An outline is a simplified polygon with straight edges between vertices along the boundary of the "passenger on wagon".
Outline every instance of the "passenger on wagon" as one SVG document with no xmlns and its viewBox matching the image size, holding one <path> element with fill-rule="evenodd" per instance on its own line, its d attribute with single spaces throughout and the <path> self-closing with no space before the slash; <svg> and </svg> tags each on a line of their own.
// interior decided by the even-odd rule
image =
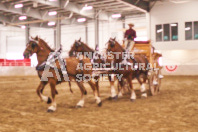
<svg viewBox="0 0 198 132">
<path fill-rule="evenodd" d="M 123 63 L 126 64 L 127 64 L 127 62 L 128 54 L 127 56 L 128 52 L 130 52 L 133 48 L 135 43 L 134 40 L 136 37 L 136 31 L 133 29 L 134 25 L 133 23 L 129 23 L 128 25 L 129 27 L 128 31 L 127 29 L 124 35 L 125 49 L 126 51 L 124 57 Z"/>
</svg>

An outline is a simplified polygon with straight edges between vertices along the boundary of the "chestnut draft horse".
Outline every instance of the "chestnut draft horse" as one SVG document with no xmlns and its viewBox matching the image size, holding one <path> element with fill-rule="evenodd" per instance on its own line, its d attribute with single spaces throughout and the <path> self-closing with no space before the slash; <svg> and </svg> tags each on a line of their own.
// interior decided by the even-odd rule
<svg viewBox="0 0 198 132">
<path fill-rule="evenodd" d="M 89 47 L 88 45 L 81 41 L 81 37 L 79 40 L 75 40 L 75 41 L 71 48 L 69 52 L 69 56 L 76 56 L 76 53 L 79 53 L 86 56 L 87 57 L 91 60 L 92 60 L 92 63 L 97 64 L 98 64 L 99 67 L 96 68 L 103 68 L 105 67 L 104 66 L 103 65 L 107 64 L 112 64 L 110 63 L 114 60 L 113 59 L 109 57 L 105 57 L 101 55 Z M 114 84 L 116 77 L 112 72 L 109 72 L 108 78 L 110 82 L 111 90 L 111 94 L 110 98 L 114 100 L 116 100 L 118 97 L 118 95 L 121 96 L 122 96 L 122 94 L 121 90 L 117 96 L 117 94 L 114 86 Z M 99 93 L 99 80 L 100 76 L 95 76 L 96 83 L 96 87 Z M 107 65 L 105 66 L 107 68 L 111 68 L 111 66 L 109 65 Z M 102 67 L 101 67 L 102 65 L 104 67 Z"/>
<path fill-rule="evenodd" d="M 62 80 L 59 79 L 57 74 L 55 68 L 51 67 L 49 68 L 48 73 L 52 73 L 53 77 L 46 74 L 45 66 L 46 66 L 45 62 L 47 63 L 49 62 L 46 62 L 50 53 L 55 51 L 48 46 L 46 42 L 37 36 L 38 37 L 32 38 L 29 42 L 23 54 L 24 58 L 28 58 L 34 53 L 38 54 L 37 55 L 38 64 L 37 67 L 38 67 L 44 64 L 44 68 L 40 69 L 37 68 L 39 78 L 42 80 L 40 83 L 37 89 L 37 93 L 41 100 L 42 101 L 44 101 L 48 103 L 52 103 L 50 107 L 48 108 L 48 112 L 52 112 L 56 110 L 56 103 L 55 99 L 56 91 L 56 85 L 62 82 L 70 81 L 70 80 L 74 79 L 79 87 L 81 91 L 81 100 L 77 103 L 77 107 L 83 107 L 84 105 L 84 97 L 87 93 L 83 84 L 83 80 L 77 79 L 77 75 L 82 74 L 91 75 L 93 71 L 89 70 L 84 70 L 87 68 L 79 69 L 77 68 L 80 62 L 81 63 L 82 62 L 87 64 L 88 66 L 92 66 L 90 60 L 87 58 L 80 60 L 75 57 L 72 57 L 64 59 L 66 63 L 66 65 L 64 62 L 64 66 L 62 65 L 61 64 L 59 60 L 54 60 L 54 64 L 58 70 L 59 75 L 61 79 Z M 98 95 L 98 91 L 95 87 L 95 83 L 90 80 L 88 80 L 88 82 L 94 92 L 95 100 L 96 98 L 96 102 L 99 106 L 103 105 Z M 48 97 L 47 97 L 42 94 L 44 88 L 49 82 L 51 89 L 52 100 Z M 66 68 L 68 80 L 64 79 L 63 72 L 61 69 L 61 65 L 62 66 Z M 42 81 L 43 76 L 47 78 L 47 80 Z"/>
<path fill-rule="evenodd" d="M 118 65 L 122 67 L 123 68 L 117 68 L 119 69 L 115 70 L 115 73 L 119 74 L 123 74 L 123 76 L 122 77 L 126 79 L 128 83 L 131 90 L 131 99 L 132 101 L 136 99 L 136 95 L 134 90 L 133 87 L 132 83 L 132 79 L 136 78 L 140 84 L 141 85 L 140 89 L 141 91 L 141 95 L 143 98 L 147 97 L 146 89 L 145 84 L 147 79 L 147 75 L 149 68 L 147 67 L 148 65 L 148 61 L 146 57 L 142 55 L 136 56 L 138 55 L 133 56 L 135 57 L 133 58 L 128 59 L 128 63 L 129 62 L 132 64 L 130 65 L 131 66 L 122 64 L 123 58 L 124 58 L 123 55 L 125 53 L 125 49 L 114 39 L 110 38 L 110 39 L 107 43 L 108 47 L 107 48 L 107 52 L 114 55 L 114 61 L 115 65 Z M 123 86 L 123 81 L 120 81 L 120 84 L 122 88 Z M 143 80 L 142 81 L 141 76 L 143 76 Z M 118 53 L 120 54 L 117 54 Z"/>
</svg>

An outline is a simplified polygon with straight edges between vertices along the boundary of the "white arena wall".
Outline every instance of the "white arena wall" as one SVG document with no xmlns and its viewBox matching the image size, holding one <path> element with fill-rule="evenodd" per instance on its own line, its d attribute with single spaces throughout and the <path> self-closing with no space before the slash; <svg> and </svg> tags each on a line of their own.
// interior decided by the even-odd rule
<svg viewBox="0 0 198 132">
<path fill-rule="evenodd" d="M 6 58 L 7 53 L 9 49 L 11 50 L 12 52 L 13 50 L 14 49 L 10 49 L 11 47 L 12 46 L 16 45 L 20 45 L 17 47 L 24 46 L 20 49 L 25 48 L 25 35 L 25 30 L 19 29 L 21 28 L 10 27 L 6 27 L 2 25 L 0 25 L 0 58 Z M 10 48 L 8 42 L 14 43 L 13 44 L 13 45 L 11 45 L 10 44 Z"/>
<path fill-rule="evenodd" d="M 168 0 L 164 2 L 157 2 L 153 8 L 152 9 L 150 13 L 150 36 L 152 43 L 156 49 L 161 51 L 163 55 L 163 65 L 173 65 L 173 66 L 177 65 L 178 67 L 175 72 L 167 72 L 164 67 L 163 74 L 168 75 L 198 75 L 198 40 L 185 40 L 185 22 L 198 21 L 198 7 L 197 9 L 198 1 L 196 0 L 189 0 L 190 2 L 183 3 L 177 4 L 170 2 Z M 158 24 L 166 24 L 168 23 L 178 23 L 178 41 L 156 42 L 155 35 L 155 26 Z"/>
</svg>

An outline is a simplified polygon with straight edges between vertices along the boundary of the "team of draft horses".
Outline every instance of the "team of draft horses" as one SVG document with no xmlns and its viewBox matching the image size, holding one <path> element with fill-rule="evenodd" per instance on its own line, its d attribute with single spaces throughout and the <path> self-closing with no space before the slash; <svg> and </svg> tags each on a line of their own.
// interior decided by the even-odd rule
<svg viewBox="0 0 198 132">
<path fill-rule="evenodd" d="M 105 73 L 108 73 L 108 80 L 110 84 L 110 98 L 115 100 L 119 97 L 123 96 L 123 92 L 124 86 L 127 80 L 130 90 L 130 99 L 132 102 L 136 100 L 136 94 L 133 87 L 132 82 L 133 79 L 137 79 L 137 80 L 140 85 L 141 97 L 146 99 L 147 93 L 145 85 L 147 79 L 148 69 L 146 67 L 148 63 L 148 59 L 143 55 L 134 55 L 133 57 L 129 56 L 127 59 L 127 64 L 122 62 L 127 58 L 122 56 L 127 52 L 115 39 L 110 38 L 106 45 L 106 57 L 101 57 L 102 55 L 98 51 L 91 48 L 86 44 L 79 39 L 74 42 L 69 52 L 69 58 L 61 58 L 59 52 L 52 49 L 49 46 L 44 40 L 36 36 L 35 38 L 31 38 L 23 54 L 25 58 L 29 58 L 33 53 L 37 54 L 38 64 L 36 68 L 38 75 L 41 80 L 39 85 L 36 91 L 41 100 L 42 101 L 46 102 L 50 105 L 47 111 L 52 112 L 56 111 L 57 105 L 55 97 L 58 92 L 55 85 L 65 82 L 69 82 L 70 89 L 71 91 L 71 82 L 72 80 L 76 82 L 81 92 L 81 97 L 79 101 L 76 106 L 78 108 L 83 107 L 85 102 L 85 96 L 87 93 L 86 89 L 84 85 L 85 80 L 76 78 L 80 75 L 88 75 L 93 76 L 93 79 L 88 79 L 85 81 L 89 84 L 93 91 L 94 97 L 98 106 L 102 106 L 99 89 L 99 82 L 100 74 L 103 74 L 103 72 L 98 72 L 94 71 L 93 64 L 99 64 L 105 69 L 110 69 L 105 71 Z M 43 92 L 44 89 L 47 84 L 49 84 L 51 89 L 51 94 L 52 98 L 44 95 Z M 91 56 L 81 57 L 76 57 L 79 52 L 83 54 L 87 52 L 92 54 Z M 136 64 L 141 64 L 139 63 L 144 64 L 145 68 L 138 69 Z M 116 90 L 114 86 L 115 81 L 118 81 L 120 87 Z M 88 69 L 85 67 L 79 68 L 79 64 L 85 65 L 90 68 Z M 114 65 L 118 65 L 122 68 L 114 69 Z M 106 65 L 107 63 L 113 65 Z M 121 53 L 119 54 L 113 54 L 115 53 Z M 136 70 L 133 69 L 136 67 Z"/>
</svg>

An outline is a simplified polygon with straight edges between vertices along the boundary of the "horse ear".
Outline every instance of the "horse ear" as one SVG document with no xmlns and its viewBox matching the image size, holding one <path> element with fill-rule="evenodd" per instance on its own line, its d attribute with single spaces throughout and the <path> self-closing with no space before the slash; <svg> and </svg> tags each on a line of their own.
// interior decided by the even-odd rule
<svg viewBox="0 0 198 132">
<path fill-rule="evenodd" d="M 35 38 L 35 40 L 39 41 L 37 40 L 39 40 L 38 34 Z"/>
<path fill-rule="evenodd" d="M 114 40 L 115 42 L 116 38 L 115 36 L 113 40 Z"/>
<path fill-rule="evenodd" d="M 113 48 L 115 45 L 115 43 L 110 43 L 111 48 Z"/>
<path fill-rule="evenodd" d="M 80 36 L 79 42 L 81 42 L 81 38 Z"/>
<path fill-rule="evenodd" d="M 38 41 L 39 37 L 38 38 L 38 34 L 35 38 L 31 36 L 31 39 L 36 40 Z"/>
</svg>

